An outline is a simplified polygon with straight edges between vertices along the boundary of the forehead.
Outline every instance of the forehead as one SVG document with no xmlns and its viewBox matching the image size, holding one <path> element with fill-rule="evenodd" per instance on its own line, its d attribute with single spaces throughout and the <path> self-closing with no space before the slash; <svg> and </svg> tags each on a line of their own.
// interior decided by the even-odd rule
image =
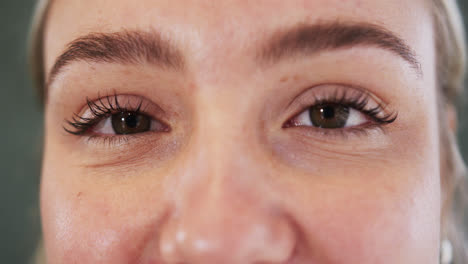
<svg viewBox="0 0 468 264">
<path fill-rule="evenodd" d="M 277 30 L 301 23 L 314 23 L 324 21 L 338 21 L 367 22 L 383 26 L 401 37 L 419 54 L 424 53 L 424 47 L 427 47 L 427 36 L 431 34 L 430 14 L 424 0 L 304 0 L 219 0 L 215 1 L 209 0 L 141 0 L 137 2 L 128 0 L 83 0 L 77 1 L 55 0 L 49 13 L 45 39 L 45 55 L 46 69 L 50 69 L 53 63 L 70 41 L 92 32 L 112 32 L 124 29 L 154 29 L 166 35 L 185 50 L 195 54 L 208 50 L 212 53 L 235 50 Z"/>
</svg>

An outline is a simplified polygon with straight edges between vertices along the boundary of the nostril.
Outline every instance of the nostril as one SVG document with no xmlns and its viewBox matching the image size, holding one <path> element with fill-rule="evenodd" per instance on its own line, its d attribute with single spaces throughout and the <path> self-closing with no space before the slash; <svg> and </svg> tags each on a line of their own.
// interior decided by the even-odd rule
<svg viewBox="0 0 468 264">
<path fill-rule="evenodd" d="M 258 237 L 256 245 L 251 245 L 251 248 L 246 250 L 258 254 L 252 259 L 261 261 L 257 263 L 291 263 L 295 252 L 297 240 L 295 227 L 287 219 L 283 218 L 284 219 L 276 219 L 277 221 L 269 226 L 258 227 L 257 234 Z M 255 239 L 250 240 L 255 242 Z M 259 241 L 263 240 L 263 242 Z"/>
<path fill-rule="evenodd" d="M 290 263 L 296 246 L 298 233 L 292 217 L 278 208 L 273 210 L 272 205 L 265 205 L 266 202 L 261 199 L 254 200 L 249 196 L 234 196 L 229 192 L 220 195 L 218 191 L 204 192 L 201 197 L 194 199 L 185 198 L 183 203 L 168 217 L 166 222 L 161 227 L 158 238 L 159 254 L 163 263 L 222 263 L 231 264 L 244 263 L 248 264 L 255 263 Z"/>
</svg>

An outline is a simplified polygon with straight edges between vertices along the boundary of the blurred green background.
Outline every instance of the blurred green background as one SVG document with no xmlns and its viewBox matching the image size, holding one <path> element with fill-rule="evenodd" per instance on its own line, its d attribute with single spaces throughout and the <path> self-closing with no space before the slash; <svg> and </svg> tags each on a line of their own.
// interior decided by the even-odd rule
<svg viewBox="0 0 468 264">
<path fill-rule="evenodd" d="M 2 179 L 0 187 L 0 210 L 1 214 L 0 227 L 0 263 L 27 263 L 30 259 L 38 240 L 40 233 L 40 228 L 38 204 L 38 190 L 43 129 L 43 122 L 42 111 L 28 74 L 26 58 L 27 34 L 35 0 L 0 0 L 0 80 L 2 84 L 0 88 L 0 137 L 6 141 L 0 146 L 0 170 Z M 468 160 L 468 121 L 466 117 L 468 106 L 461 113 L 460 141 L 462 145 L 463 156 Z M 468 14 L 468 0 L 458 1 L 462 9 Z"/>
</svg>

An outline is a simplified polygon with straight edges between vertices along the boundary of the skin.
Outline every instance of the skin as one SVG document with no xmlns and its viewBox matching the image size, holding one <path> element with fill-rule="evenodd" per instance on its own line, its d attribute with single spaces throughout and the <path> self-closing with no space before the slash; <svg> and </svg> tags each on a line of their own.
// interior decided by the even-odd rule
<svg viewBox="0 0 468 264">
<path fill-rule="evenodd" d="M 85 0 L 75 1 L 55 0 L 50 10 L 45 35 L 45 64 L 48 72 L 69 42 L 91 32 L 112 32 L 124 29 L 157 30 L 182 49 L 186 67 L 181 73 L 146 64 L 131 65 L 115 63 L 79 62 L 70 64 L 49 87 L 46 108 L 46 134 L 41 189 L 41 212 L 46 253 L 49 263 L 358 263 L 438 263 L 441 217 L 438 127 L 436 102 L 434 46 L 430 13 L 423 0 L 359 0 L 217 1 L 203 0 L 165 1 Z M 339 20 L 378 24 L 397 34 L 416 52 L 423 74 L 419 75 L 400 57 L 379 48 L 364 46 L 324 52 L 260 67 L 254 58 L 257 47 L 276 31 L 302 23 Z M 397 120 L 381 129 L 373 129 L 365 133 L 327 133 L 311 127 L 284 128 L 283 124 L 297 114 L 301 106 L 293 99 L 308 87 L 314 87 L 300 100 L 310 104 L 314 93 L 327 93 L 327 87 L 341 83 L 343 90 L 358 85 L 399 113 Z M 114 92 L 124 99 L 129 95 L 143 97 L 147 105 L 159 105 L 166 113 L 160 114 L 152 107 L 147 107 L 150 116 L 164 120 L 172 129 L 167 133 L 149 133 L 132 136 L 124 140 L 103 140 L 71 135 L 63 130 L 64 120 L 87 109 L 86 96 L 93 100 Z"/>
</svg>

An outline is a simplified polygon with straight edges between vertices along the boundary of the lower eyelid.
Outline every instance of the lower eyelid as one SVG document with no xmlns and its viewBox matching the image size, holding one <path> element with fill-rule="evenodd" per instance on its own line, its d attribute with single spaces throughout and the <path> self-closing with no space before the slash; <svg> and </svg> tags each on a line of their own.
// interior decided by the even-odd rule
<svg viewBox="0 0 468 264">
<path fill-rule="evenodd" d="M 306 143 L 310 141 L 311 143 L 316 142 L 314 143 L 320 142 L 324 143 L 326 142 L 334 144 L 338 142 L 342 143 L 346 143 L 351 142 L 354 140 L 358 140 L 361 142 L 365 137 L 366 141 L 369 137 L 379 139 L 376 141 L 382 141 L 383 144 L 386 137 L 383 137 L 387 132 L 386 128 L 380 125 L 374 124 L 368 124 L 363 126 L 351 127 L 347 127 L 339 129 L 326 129 L 315 127 L 299 126 L 295 127 L 291 127 L 293 133 Z"/>
</svg>

